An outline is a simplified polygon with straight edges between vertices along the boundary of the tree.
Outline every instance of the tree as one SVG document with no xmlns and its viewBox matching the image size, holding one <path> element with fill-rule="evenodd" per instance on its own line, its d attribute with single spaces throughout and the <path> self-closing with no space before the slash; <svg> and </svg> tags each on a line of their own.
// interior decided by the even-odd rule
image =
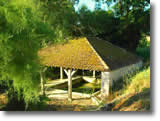
<svg viewBox="0 0 160 121">
<path fill-rule="evenodd" d="M 48 22 L 54 30 L 56 36 L 55 41 L 58 42 L 63 42 L 63 41 L 68 39 L 72 37 L 73 36 L 72 31 L 77 23 L 77 17 L 74 8 L 74 4 L 77 4 L 75 3 L 79 1 L 69 0 L 50 0 L 48 1 L 42 1 L 44 5 L 43 6 L 44 21 Z"/>
<path fill-rule="evenodd" d="M 116 39 L 119 41 L 117 41 L 118 45 L 119 45 L 130 50 L 131 51 L 135 52 L 136 48 L 138 45 L 139 41 L 144 33 L 147 34 L 149 33 L 150 29 L 150 17 L 149 0 L 138 0 L 140 1 L 132 0 L 117 0 L 115 6 L 114 4 L 113 8 L 115 12 L 115 16 L 119 18 L 120 18 L 120 23 L 118 27 Z M 121 39 L 117 39 L 119 38 L 121 38 Z"/>
<path fill-rule="evenodd" d="M 39 101 L 39 87 L 40 83 L 39 74 L 40 68 L 39 58 L 37 54 L 38 51 L 44 44 L 45 43 L 49 41 L 53 41 L 54 43 L 55 33 L 48 23 L 43 21 L 43 15 L 41 9 L 41 8 L 43 4 L 38 0 L 0 0 L 0 56 L 0 80 L 11 81 L 13 82 L 14 91 L 18 94 L 18 97 L 23 96 L 23 98 L 27 106 L 30 102 L 35 102 Z"/>
<path fill-rule="evenodd" d="M 38 50 L 43 47 L 49 44 L 57 42 L 61 42 L 68 39 L 68 38 L 72 37 L 72 29 L 74 24 L 76 24 L 76 17 L 75 12 L 73 8 L 75 1 L 67 0 L 56 0 L 52 1 L 48 0 L 43 1 L 41 0 L 0 0 L 0 80 L 6 81 L 10 86 L 14 86 L 10 92 L 16 92 L 18 98 L 22 97 L 27 107 L 29 103 L 35 103 L 39 101 L 40 83 L 40 75 L 39 73 L 42 67 L 39 60 L 38 54 Z"/>
<path fill-rule="evenodd" d="M 112 43 L 127 49 L 131 51 L 135 52 L 136 48 L 138 45 L 139 41 L 144 34 L 149 34 L 150 32 L 150 17 L 149 0 L 95 0 L 97 4 L 100 3 L 98 7 L 99 9 L 92 11 L 87 10 L 87 8 L 83 7 L 80 9 L 79 14 L 80 27 L 82 32 L 88 35 L 89 34 L 93 36 L 97 36 L 107 40 L 108 41 L 112 42 Z M 101 3 L 106 3 L 108 6 L 108 10 L 106 11 L 101 10 Z"/>
<path fill-rule="evenodd" d="M 79 23 L 77 26 L 77 28 L 79 27 L 81 31 L 80 31 L 83 36 L 98 36 L 107 32 L 110 33 L 116 28 L 113 27 L 116 27 L 111 25 L 115 24 L 115 20 L 113 12 L 111 11 L 100 10 L 100 9 L 94 11 L 90 11 L 86 6 L 82 6 L 80 10 L 78 11 Z M 79 32 L 78 29 L 77 32 Z"/>
</svg>

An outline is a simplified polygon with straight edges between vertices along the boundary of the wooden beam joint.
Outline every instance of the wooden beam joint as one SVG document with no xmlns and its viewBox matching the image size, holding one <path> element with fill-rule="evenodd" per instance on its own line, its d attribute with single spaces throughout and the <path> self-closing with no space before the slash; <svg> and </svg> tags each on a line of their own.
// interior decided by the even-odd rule
<svg viewBox="0 0 160 121">
<path fill-rule="evenodd" d="M 69 70 L 65 69 L 64 70 L 68 78 L 68 100 L 71 101 L 72 101 L 72 77 L 75 73 L 77 70 L 67 69 Z"/>
</svg>

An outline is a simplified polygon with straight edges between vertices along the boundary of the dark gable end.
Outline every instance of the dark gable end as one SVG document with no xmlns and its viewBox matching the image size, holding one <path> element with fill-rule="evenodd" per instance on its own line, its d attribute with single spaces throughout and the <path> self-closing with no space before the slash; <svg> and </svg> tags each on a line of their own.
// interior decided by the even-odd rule
<svg viewBox="0 0 160 121">
<path fill-rule="evenodd" d="M 134 64 L 140 61 L 141 59 L 135 55 L 131 53 L 126 51 L 126 50 L 114 45 L 107 41 L 99 39 L 100 38 L 93 37 L 89 37 L 87 38 L 90 43 L 96 51 L 107 65 L 109 66 L 110 70 L 114 70 L 119 68 L 133 64 Z"/>
</svg>

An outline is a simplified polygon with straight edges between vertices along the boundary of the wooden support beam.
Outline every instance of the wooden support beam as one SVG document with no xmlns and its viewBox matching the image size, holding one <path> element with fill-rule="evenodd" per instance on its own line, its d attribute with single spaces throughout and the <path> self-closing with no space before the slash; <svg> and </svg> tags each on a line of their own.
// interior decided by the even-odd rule
<svg viewBox="0 0 160 121">
<path fill-rule="evenodd" d="M 63 79 L 63 69 L 64 68 L 60 67 L 60 79 Z"/>
<path fill-rule="evenodd" d="M 82 76 L 86 75 L 84 74 L 84 70 L 82 70 Z"/>
<path fill-rule="evenodd" d="M 74 70 L 71 72 L 71 76 L 73 76 L 77 71 L 78 70 Z"/>
<path fill-rule="evenodd" d="M 73 76 L 77 71 L 78 70 L 74 70 L 71 72 L 71 76 Z M 65 72 L 68 77 L 68 70 L 64 69 Z"/>
<path fill-rule="evenodd" d="M 72 71 L 70 68 L 68 71 L 68 100 L 71 101 L 72 101 L 72 73 L 71 75 Z"/>
<path fill-rule="evenodd" d="M 64 71 L 66 74 L 68 78 L 68 72 L 65 68 Z"/>
<path fill-rule="evenodd" d="M 64 69 L 65 72 L 68 77 L 68 100 L 71 101 L 72 101 L 72 77 L 75 73 L 77 70 L 73 70 L 72 72 L 72 69 L 67 69 L 69 70 Z"/>
<path fill-rule="evenodd" d="M 43 74 L 44 73 L 40 72 L 41 85 L 41 94 L 44 95 L 45 95 L 44 83 Z"/>
<path fill-rule="evenodd" d="M 93 78 L 95 78 L 95 73 L 96 73 L 94 69 L 93 74 Z"/>
</svg>

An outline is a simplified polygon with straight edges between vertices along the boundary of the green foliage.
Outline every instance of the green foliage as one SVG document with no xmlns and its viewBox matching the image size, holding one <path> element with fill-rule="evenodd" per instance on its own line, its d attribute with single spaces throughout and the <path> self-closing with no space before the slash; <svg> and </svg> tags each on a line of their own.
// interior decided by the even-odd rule
<svg viewBox="0 0 160 121">
<path fill-rule="evenodd" d="M 3 80 L 0 80 L 0 93 L 1 93 L 5 92 L 8 88 L 7 82 Z"/>
<path fill-rule="evenodd" d="M 72 36 L 72 30 L 74 27 L 77 21 L 77 17 L 73 6 L 74 0 L 73 2 L 69 0 L 52 0 L 48 1 L 48 0 L 46 1 L 42 1 L 43 5 L 43 9 L 44 21 L 49 23 L 51 25 L 55 32 L 56 37 L 55 40 L 57 42 L 63 42 L 67 39 L 70 39 Z"/>
<path fill-rule="evenodd" d="M 136 51 L 137 55 L 143 58 L 145 63 L 146 61 L 150 60 L 150 47 L 142 48 L 138 47 L 140 48 L 137 48 Z"/>
<path fill-rule="evenodd" d="M 106 3 L 108 6 L 108 10 L 104 11 L 100 9 L 96 9 L 95 11 L 90 11 L 84 6 L 80 9 L 78 14 L 79 16 L 79 24 L 77 27 L 76 31 L 83 35 L 88 35 L 97 36 L 113 43 L 114 44 L 135 52 L 141 38 L 142 38 L 143 34 L 145 34 L 149 35 L 150 31 L 150 5 L 149 0 L 141 0 L 137 1 L 133 0 L 94 0 L 97 2 L 102 3 Z M 100 8 L 102 7 L 97 7 Z"/>
<path fill-rule="evenodd" d="M 26 106 L 31 103 L 35 103 L 39 101 L 40 83 L 39 73 L 42 68 L 40 65 L 39 60 L 37 53 L 39 49 L 52 43 L 65 41 L 66 39 L 71 38 L 72 34 L 72 29 L 76 21 L 76 17 L 75 12 L 73 6 L 74 1 L 62 0 L 46 1 L 38 0 L 0 0 L 0 80 L 4 80 L 9 82 L 12 79 L 13 83 L 10 88 L 13 86 L 13 91 L 8 91 L 8 93 L 15 93 L 20 100 L 21 96 L 24 99 Z"/>
<path fill-rule="evenodd" d="M 52 41 L 54 33 L 51 28 L 50 29 L 48 24 L 43 22 L 40 7 L 41 9 L 39 0 L 38 1 L 32 0 L 0 0 L 0 18 L 1 16 L 0 25 L 0 76 L 1 80 L 13 80 L 13 85 L 15 90 L 18 94 L 19 97 L 22 93 L 26 104 L 39 101 L 39 83 L 40 85 L 39 72 L 40 68 L 39 59 L 37 53 L 38 51 L 41 47 L 43 43 L 49 39 Z"/>
<path fill-rule="evenodd" d="M 81 6 L 83 7 L 80 9 L 78 14 L 80 23 L 79 27 L 80 29 L 81 34 L 87 36 L 85 35 L 90 36 L 88 35 L 93 36 L 94 36 L 104 33 L 109 32 L 107 33 L 112 33 L 110 32 L 114 31 L 115 28 L 116 27 L 111 25 L 115 24 L 116 19 L 114 19 L 113 12 L 109 11 L 99 10 L 92 11 L 88 10 L 85 6 Z M 108 28 L 110 29 L 105 29 Z"/>
<path fill-rule="evenodd" d="M 138 48 L 146 48 L 150 47 L 150 36 L 142 35 L 142 37 L 139 42 Z"/>
</svg>

